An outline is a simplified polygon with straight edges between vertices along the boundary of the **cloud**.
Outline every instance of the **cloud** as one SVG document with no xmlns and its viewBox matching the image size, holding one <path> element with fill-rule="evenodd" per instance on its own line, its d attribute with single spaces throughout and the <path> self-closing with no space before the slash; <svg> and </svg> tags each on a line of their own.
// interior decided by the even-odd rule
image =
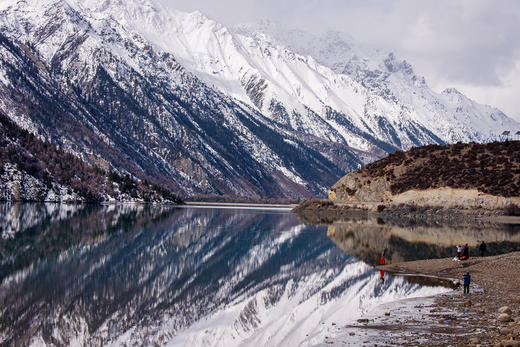
<svg viewBox="0 0 520 347">
<path fill-rule="evenodd" d="M 465 83 L 458 84 L 451 81 L 442 82 L 443 85 L 449 83 L 465 94 L 482 103 L 499 107 L 504 112 L 508 115 L 520 121 L 520 103 L 519 99 L 520 83 L 520 60 L 517 60 L 514 67 L 500 77 L 500 83 L 494 86 Z"/>
<path fill-rule="evenodd" d="M 265 18 L 314 32 L 324 32 L 331 30 L 347 32 L 359 41 L 393 52 L 411 63 L 418 74 L 425 76 L 431 86 L 438 90 L 453 86 L 458 87 L 470 97 L 482 103 L 489 103 L 502 109 L 510 115 L 520 119 L 520 104 L 517 100 L 520 93 L 518 67 L 520 60 L 520 1 L 512 0 L 491 1 L 485 0 L 440 0 L 432 1 L 398 0 L 391 1 L 381 0 L 229 0 L 210 1 L 206 0 L 160 0 L 166 5 L 187 11 L 198 10 L 219 21 L 231 25 Z"/>
<path fill-rule="evenodd" d="M 460 83 L 473 83 L 479 85 L 497 86 L 501 83 L 504 72 L 514 68 L 516 61 L 520 56 L 520 31 L 515 30 L 520 19 L 520 14 L 518 10 L 520 3 L 515 3 L 518 11 L 513 11 L 499 7 L 495 7 L 494 2 L 460 2 L 455 5 L 441 1 L 439 8 L 431 7 L 426 9 L 422 8 L 413 12 L 417 14 L 417 20 L 409 25 L 409 33 L 406 38 L 397 44 L 402 52 L 420 61 L 421 65 L 430 65 L 435 73 Z"/>
</svg>

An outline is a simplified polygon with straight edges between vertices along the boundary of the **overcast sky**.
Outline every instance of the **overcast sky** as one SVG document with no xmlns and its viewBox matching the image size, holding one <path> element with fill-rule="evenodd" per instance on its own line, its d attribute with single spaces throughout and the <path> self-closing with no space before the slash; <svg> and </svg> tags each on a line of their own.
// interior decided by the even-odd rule
<svg viewBox="0 0 520 347">
<path fill-rule="evenodd" d="M 468 96 L 479 102 L 496 106 L 510 116 L 520 120 L 520 1 L 516 0 L 356 0 L 160 0 L 165 4 L 181 10 L 199 10 L 210 17 L 226 24 L 236 24 L 262 19 L 267 19 L 283 23 L 288 26 L 318 32 L 336 30 L 349 33 L 357 40 L 395 53 L 401 58 L 410 62 L 418 75 L 423 75 L 434 90 L 441 91 L 448 87 L 455 87 Z"/>
</svg>

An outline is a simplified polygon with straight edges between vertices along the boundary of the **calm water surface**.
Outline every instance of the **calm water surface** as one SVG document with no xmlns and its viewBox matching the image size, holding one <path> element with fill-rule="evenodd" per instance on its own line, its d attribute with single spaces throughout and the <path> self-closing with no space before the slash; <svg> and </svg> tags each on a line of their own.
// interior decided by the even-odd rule
<svg viewBox="0 0 520 347">
<path fill-rule="evenodd" d="M 0 343 L 7 345 L 21 344 L 38 345 L 210 345 L 221 346 L 244 345 L 314 345 L 322 343 L 330 333 L 323 322 L 349 323 L 386 302 L 410 297 L 431 295 L 446 290 L 442 288 L 424 287 L 386 274 L 382 282 L 379 271 L 366 264 L 375 262 L 383 250 L 396 259 L 406 258 L 420 250 L 427 254 L 447 252 L 452 248 L 449 240 L 440 245 L 435 239 L 444 229 L 436 230 L 430 226 L 414 226 L 413 232 L 403 226 L 393 229 L 380 221 L 347 221 L 328 226 L 307 226 L 285 210 L 152 207 L 127 205 L 115 206 L 74 206 L 47 204 L 2 204 L 0 208 Z M 495 239 L 514 248 L 519 242 L 516 230 L 506 230 Z M 477 233 L 466 231 L 467 240 L 479 239 Z"/>
</svg>

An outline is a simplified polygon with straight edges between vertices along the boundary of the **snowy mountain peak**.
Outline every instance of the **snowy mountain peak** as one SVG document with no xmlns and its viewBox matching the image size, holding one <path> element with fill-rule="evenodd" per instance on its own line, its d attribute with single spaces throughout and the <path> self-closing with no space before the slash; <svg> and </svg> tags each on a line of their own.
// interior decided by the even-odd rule
<svg viewBox="0 0 520 347">
<path fill-rule="evenodd" d="M 455 88 L 445 88 L 447 89 L 443 90 L 442 94 L 443 94 L 450 95 L 448 94 L 462 95 L 462 93 Z"/>
<path fill-rule="evenodd" d="M 387 68 L 389 72 L 397 72 L 401 71 L 406 74 L 409 75 L 413 75 L 414 73 L 412 68 L 410 64 L 405 61 L 407 60 L 399 61 L 398 60 L 395 55 L 391 52 L 384 61 L 385 65 Z"/>
</svg>

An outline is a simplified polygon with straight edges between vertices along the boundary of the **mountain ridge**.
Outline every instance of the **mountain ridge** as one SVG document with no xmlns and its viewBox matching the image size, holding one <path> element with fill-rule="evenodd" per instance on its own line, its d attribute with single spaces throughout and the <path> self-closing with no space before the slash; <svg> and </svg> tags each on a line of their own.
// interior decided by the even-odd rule
<svg viewBox="0 0 520 347">
<path fill-rule="evenodd" d="M 0 108 L 19 125 L 45 140 L 56 144 L 86 161 L 102 159 L 114 170 L 166 186 L 184 197 L 211 195 L 288 198 L 299 199 L 325 195 L 326 189 L 344 174 L 396 150 L 429 143 L 445 143 L 445 136 L 410 117 L 410 107 L 379 95 L 386 95 L 384 88 L 375 93 L 348 74 L 339 74 L 309 56 L 305 57 L 265 37 L 246 36 L 206 18 L 199 12 L 189 14 L 166 10 L 152 1 L 75 1 L 49 0 L 34 2 L 10 0 L 0 5 L 0 26 L 2 30 L 2 44 L 0 48 Z M 474 106 L 476 114 L 467 116 L 471 124 L 486 124 L 488 135 L 502 132 L 502 126 L 517 124 L 501 113 L 494 113 L 463 99 L 459 108 L 466 110 Z M 452 126 L 441 130 L 451 139 L 484 141 L 489 138 L 474 129 L 460 131 Z M 395 62 L 401 70 L 410 66 Z M 390 87 L 396 84 L 383 79 Z M 497 116 L 488 122 L 478 121 Z"/>
</svg>

